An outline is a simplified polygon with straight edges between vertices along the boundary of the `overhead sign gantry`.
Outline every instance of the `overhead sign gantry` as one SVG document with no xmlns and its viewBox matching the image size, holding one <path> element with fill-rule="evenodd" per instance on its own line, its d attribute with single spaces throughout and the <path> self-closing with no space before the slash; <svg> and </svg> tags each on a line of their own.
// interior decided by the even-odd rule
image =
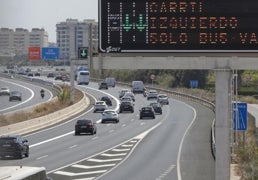
<svg viewBox="0 0 258 180">
<path fill-rule="evenodd" d="M 207 1 L 201 0 L 142 0 L 138 1 L 132 0 L 99 0 L 99 49 L 101 53 L 146 52 L 224 52 L 258 52 L 258 25 L 257 21 L 258 17 L 258 0 L 211 0 Z"/>
</svg>

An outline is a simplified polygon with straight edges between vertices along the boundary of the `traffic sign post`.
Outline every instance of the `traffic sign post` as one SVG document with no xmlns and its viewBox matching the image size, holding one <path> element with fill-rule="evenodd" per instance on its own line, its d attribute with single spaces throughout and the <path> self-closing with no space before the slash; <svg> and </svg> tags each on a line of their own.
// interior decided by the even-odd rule
<svg viewBox="0 0 258 180">
<path fill-rule="evenodd" d="M 87 59 L 88 57 L 88 48 L 86 47 L 79 47 L 78 50 L 78 59 Z"/>
</svg>

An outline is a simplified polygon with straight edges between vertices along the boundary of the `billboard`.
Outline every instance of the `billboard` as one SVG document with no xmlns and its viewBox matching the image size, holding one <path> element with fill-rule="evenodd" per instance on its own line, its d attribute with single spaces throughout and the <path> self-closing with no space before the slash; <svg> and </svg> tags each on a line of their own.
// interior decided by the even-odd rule
<svg viewBox="0 0 258 180">
<path fill-rule="evenodd" d="M 39 47 L 29 47 L 28 50 L 28 59 L 31 60 L 40 60 L 41 59 L 41 55 L 40 51 L 41 53 L 41 48 Z"/>
<path fill-rule="evenodd" d="M 59 59 L 59 48 L 55 47 L 43 47 L 42 50 L 42 59 L 47 60 L 54 60 Z"/>
<path fill-rule="evenodd" d="M 214 1 L 192 0 L 177 1 L 165 0 L 160 1 L 146 0 L 134 1 L 136 0 L 99 0 L 99 51 L 104 53 L 139 52 L 218 52 L 258 52 L 258 25 L 257 21 L 258 17 L 258 0 L 218 0 Z"/>
</svg>

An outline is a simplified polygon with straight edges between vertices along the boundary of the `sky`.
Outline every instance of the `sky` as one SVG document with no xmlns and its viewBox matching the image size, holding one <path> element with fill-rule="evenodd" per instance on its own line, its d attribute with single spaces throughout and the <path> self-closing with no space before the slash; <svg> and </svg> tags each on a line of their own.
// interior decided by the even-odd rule
<svg viewBox="0 0 258 180">
<path fill-rule="evenodd" d="M 44 28 L 48 32 L 48 36 L 49 42 L 56 42 L 56 24 L 61 22 L 65 22 L 67 18 L 77 19 L 82 22 L 85 19 L 94 19 L 98 22 L 98 0 L 0 0 L 0 28 L 8 28 L 12 29 L 19 28 L 24 28 L 29 30 L 30 32 L 32 28 Z"/>
</svg>

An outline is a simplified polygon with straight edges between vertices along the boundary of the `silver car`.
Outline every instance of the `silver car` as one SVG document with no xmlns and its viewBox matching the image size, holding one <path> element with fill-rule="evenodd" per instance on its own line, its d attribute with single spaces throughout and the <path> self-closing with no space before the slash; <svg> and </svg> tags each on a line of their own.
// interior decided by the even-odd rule
<svg viewBox="0 0 258 180">
<path fill-rule="evenodd" d="M 114 110 L 105 110 L 102 114 L 102 121 L 100 122 L 105 123 L 107 121 L 115 121 L 117 124 L 119 121 L 119 117 L 118 113 Z"/>
<path fill-rule="evenodd" d="M 157 102 L 161 103 L 159 104 L 164 104 L 168 105 L 169 104 L 169 100 L 167 95 L 165 94 L 158 94 L 157 98 Z"/>
<path fill-rule="evenodd" d="M 102 112 L 107 109 L 108 106 L 107 105 L 105 101 L 96 101 L 94 105 L 94 112 Z"/>
</svg>

